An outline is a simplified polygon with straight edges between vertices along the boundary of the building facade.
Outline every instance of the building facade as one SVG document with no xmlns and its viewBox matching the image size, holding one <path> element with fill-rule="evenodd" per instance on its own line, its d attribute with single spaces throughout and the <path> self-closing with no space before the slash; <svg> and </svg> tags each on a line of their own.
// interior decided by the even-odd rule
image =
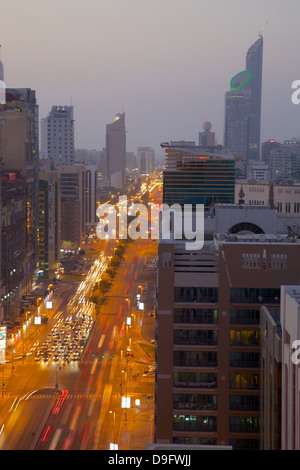
<svg viewBox="0 0 300 470">
<path fill-rule="evenodd" d="M 74 161 L 74 117 L 73 106 L 52 106 L 51 110 L 46 118 L 42 119 L 41 124 L 41 151 L 43 158 L 48 158 L 55 161 L 56 165 L 71 165 Z"/>
<path fill-rule="evenodd" d="M 55 276 L 56 271 L 60 265 L 61 231 L 61 206 L 60 183 L 60 175 L 58 171 L 49 171 L 47 172 L 40 172 L 39 179 L 39 216 L 38 239 L 38 263 L 37 267 L 38 277 L 52 280 Z"/>
<path fill-rule="evenodd" d="M 110 185 L 116 189 L 120 189 L 124 188 L 125 182 L 126 156 L 126 138 L 125 117 L 125 113 L 117 113 L 113 122 L 106 125 L 106 150 L 107 172 L 110 181 Z"/>
<path fill-rule="evenodd" d="M 165 150 L 165 168 L 163 174 L 163 202 L 170 205 L 177 203 L 181 205 L 188 204 L 203 204 L 207 207 L 217 203 L 229 203 L 234 202 L 235 161 L 231 153 L 220 146 L 206 150 L 201 147 L 184 145 L 182 146 L 162 143 L 161 145 Z"/>
</svg>

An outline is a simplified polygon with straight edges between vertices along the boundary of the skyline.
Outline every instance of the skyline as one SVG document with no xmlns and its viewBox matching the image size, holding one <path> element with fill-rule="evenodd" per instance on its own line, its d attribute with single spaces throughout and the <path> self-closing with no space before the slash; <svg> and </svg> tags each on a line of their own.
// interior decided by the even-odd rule
<svg viewBox="0 0 300 470">
<path fill-rule="evenodd" d="M 138 146 L 154 147 L 157 157 L 164 157 L 160 142 L 174 140 L 196 140 L 206 118 L 210 121 L 218 143 L 223 145 L 225 92 L 230 90 L 230 78 L 245 69 L 246 52 L 264 28 L 261 143 L 272 138 L 279 141 L 300 135 L 299 122 L 300 107 L 292 103 L 292 82 L 300 78 L 295 59 L 297 39 L 297 12 L 300 8 L 296 0 L 289 0 L 288 5 L 278 1 L 228 0 L 225 5 L 219 0 L 214 0 L 207 4 L 198 0 L 170 0 L 156 1 L 118 0 L 108 1 L 87 0 L 84 5 L 77 0 L 55 0 L 49 4 L 45 1 L 29 0 L 24 4 L 19 0 L 1 0 L 0 4 L 3 23 L 0 40 L 6 87 L 28 87 L 36 90 L 39 107 L 39 119 L 45 118 L 53 105 L 73 105 L 75 120 L 75 147 L 101 150 L 105 145 L 105 130 L 116 114 L 124 110 L 126 116 L 127 150 L 135 152 Z"/>
</svg>

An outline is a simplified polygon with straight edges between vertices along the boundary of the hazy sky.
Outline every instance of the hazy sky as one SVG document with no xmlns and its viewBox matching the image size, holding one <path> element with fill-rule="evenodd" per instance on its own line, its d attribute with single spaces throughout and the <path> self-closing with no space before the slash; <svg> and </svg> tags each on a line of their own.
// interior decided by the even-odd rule
<svg viewBox="0 0 300 470">
<path fill-rule="evenodd" d="M 77 148 L 102 149 L 105 145 L 105 127 L 123 107 L 126 114 L 127 150 L 135 152 L 138 146 L 152 146 L 161 156 L 160 142 L 172 140 L 196 140 L 206 118 L 212 122 L 218 143 L 223 144 L 224 120 L 224 96 L 232 76 L 245 68 L 246 51 L 257 38 L 267 20 L 264 38 L 262 108 L 262 141 L 272 138 L 282 141 L 287 138 L 300 135 L 300 106 L 291 103 L 291 82 L 300 78 L 300 30 L 299 26 L 300 0 L 60 0 L 0 0 L 0 40 L 6 87 L 30 87 L 36 90 L 41 118 L 45 117 L 53 105 L 73 105 L 75 117 L 75 144 Z"/>
</svg>

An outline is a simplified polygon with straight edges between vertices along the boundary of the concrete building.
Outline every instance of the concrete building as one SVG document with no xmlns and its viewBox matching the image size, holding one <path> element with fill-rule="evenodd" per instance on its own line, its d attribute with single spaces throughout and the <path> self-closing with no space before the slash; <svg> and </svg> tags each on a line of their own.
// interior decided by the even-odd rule
<svg viewBox="0 0 300 470">
<path fill-rule="evenodd" d="M 77 249 L 80 245 L 86 234 L 86 204 L 87 190 L 86 183 L 87 179 L 86 172 L 86 167 L 83 165 L 73 165 L 69 166 L 62 166 L 56 167 L 60 174 L 61 200 L 61 234 L 62 248 L 68 248 Z M 92 199 L 93 192 L 92 185 L 93 176 L 90 173 L 87 178 L 91 180 L 91 185 L 88 189 Z"/>
<path fill-rule="evenodd" d="M 300 277 L 298 271 L 298 276 L 293 283 L 284 282 L 281 288 L 280 320 L 282 328 L 282 423 L 281 427 L 282 443 L 281 450 L 300 450 L 300 424 L 299 420 L 300 412 L 300 386 L 299 361 L 299 355 L 300 325 L 299 321 L 300 317 Z"/>
<path fill-rule="evenodd" d="M 2 287 L 1 304 L 3 308 L 3 317 L 7 319 L 18 316 L 19 312 L 19 303 L 21 296 L 29 290 L 31 285 L 31 277 L 28 268 L 26 252 L 27 248 L 26 229 L 26 180 L 21 171 L 2 172 L 1 179 L 1 210 L 2 214 L 1 223 L 1 271 Z"/>
<path fill-rule="evenodd" d="M 251 46 L 247 51 L 245 68 L 251 72 L 252 76 L 251 80 L 244 85 L 243 89 L 250 91 L 250 102 L 249 125 L 249 141 L 248 146 L 247 159 L 259 161 L 260 159 L 260 145 L 261 123 L 261 111 L 262 89 L 262 77 L 263 55 L 263 38 L 260 33 L 259 37 Z"/>
<path fill-rule="evenodd" d="M 182 240 L 176 240 L 172 243 L 160 240 L 159 247 L 157 299 L 157 357 L 155 442 L 160 443 L 232 445 L 233 449 L 259 449 L 261 444 L 261 348 L 260 309 L 264 304 L 267 308 L 280 306 L 280 286 L 284 283 L 294 283 L 299 281 L 299 267 L 300 258 L 299 241 L 271 235 L 262 236 L 248 233 L 214 237 L 214 241 L 206 242 L 202 250 L 185 250 Z"/>
<path fill-rule="evenodd" d="M 41 124 L 41 153 L 44 158 L 48 158 L 55 161 L 56 165 L 71 165 L 74 161 L 74 119 L 73 106 L 52 106 L 51 110 L 46 118 L 42 119 Z"/>
<path fill-rule="evenodd" d="M 109 178 L 111 186 L 117 189 L 122 189 L 125 185 L 126 154 L 126 138 L 125 117 L 125 113 L 118 113 L 115 117 L 114 122 L 106 125 L 106 148 L 107 170 L 107 174 Z"/>
<path fill-rule="evenodd" d="M 137 152 L 137 166 L 141 175 L 150 175 L 154 170 L 154 163 L 155 153 L 153 148 L 147 147 L 138 147 Z"/>
<path fill-rule="evenodd" d="M 205 148 L 209 147 L 213 147 L 216 145 L 215 134 L 215 133 L 211 131 L 212 125 L 209 121 L 205 121 L 203 124 L 203 131 L 199 132 L 199 146 L 205 147 Z"/>
<path fill-rule="evenodd" d="M 250 105 L 251 92 L 244 90 L 232 90 L 225 93 L 225 116 L 224 139 L 224 147 L 230 150 L 234 157 L 241 158 L 246 161 L 248 160 L 249 131 Z"/>
<path fill-rule="evenodd" d="M 262 306 L 260 312 L 261 346 L 261 444 L 260 448 L 263 450 L 281 450 L 281 393 L 282 387 L 281 383 L 282 379 L 282 333 L 280 321 L 280 308 L 269 308 Z"/>
<path fill-rule="evenodd" d="M 39 179 L 39 216 L 38 239 L 38 259 L 37 272 L 38 277 L 52 280 L 55 276 L 55 274 L 60 265 L 61 231 L 61 205 L 60 182 L 60 175 L 58 171 L 49 171 L 47 172 L 40 172 Z"/>
<path fill-rule="evenodd" d="M 98 180 L 98 170 L 96 165 L 87 165 L 85 168 L 85 172 L 86 180 L 85 185 L 86 191 L 85 198 L 84 203 L 85 201 L 85 215 L 86 231 L 88 232 L 94 229 L 98 223 L 98 219 L 96 215 L 97 208 Z"/>
<path fill-rule="evenodd" d="M 30 104 L 21 99 L 17 99 L 14 95 L 7 93 L 6 104 L 2 105 L 0 109 L 0 121 L 2 124 L 0 127 L 0 136 L 2 160 L 2 171 L 5 173 L 12 173 L 21 172 L 25 182 L 26 188 L 26 219 L 25 230 L 23 236 L 26 246 L 23 263 L 23 267 L 26 277 L 25 290 L 29 289 L 34 277 L 34 273 L 36 265 L 36 222 L 37 218 L 36 203 L 36 189 L 37 167 L 35 159 L 34 146 L 34 116 Z"/>
<path fill-rule="evenodd" d="M 280 147 L 273 148 L 270 152 L 269 159 L 270 179 L 275 182 L 284 182 L 288 180 L 294 181 L 292 180 L 300 181 L 300 142 L 292 143 L 286 143 L 280 145 Z"/>
<path fill-rule="evenodd" d="M 181 145 L 176 143 L 171 142 L 171 144 L 167 143 L 160 144 L 165 150 L 165 167 L 163 173 L 163 202 L 170 205 L 177 203 L 181 205 L 188 204 L 204 204 L 206 208 L 216 203 L 234 203 L 235 173 L 235 162 L 231 153 L 227 150 L 219 146 L 206 149 L 198 146 Z"/>
</svg>

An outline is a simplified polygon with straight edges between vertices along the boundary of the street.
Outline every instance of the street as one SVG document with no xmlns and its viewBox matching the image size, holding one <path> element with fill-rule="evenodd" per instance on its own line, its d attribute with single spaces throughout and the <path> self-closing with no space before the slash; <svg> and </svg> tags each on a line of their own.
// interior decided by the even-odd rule
<svg viewBox="0 0 300 470">
<path fill-rule="evenodd" d="M 40 345 L 46 341 L 50 345 L 49 356 L 38 361 L 33 354 L 5 365 L 3 375 L 5 382 L 1 400 L 0 449 L 74 450 L 81 449 L 109 449 L 111 443 L 117 445 L 120 450 L 145 449 L 147 443 L 153 441 L 154 397 L 154 374 L 147 374 L 149 366 L 155 362 L 155 347 L 151 342 L 155 335 L 155 317 L 145 316 L 144 310 L 136 310 L 136 294 L 141 294 L 147 309 L 147 299 L 155 287 L 150 282 L 141 284 L 140 279 L 143 270 L 147 268 L 146 262 L 147 252 L 155 253 L 156 243 L 150 240 L 136 240 L 129 244 L 103 305 L 99 305 L 99 312 L 88 301 L 91 290 L 106 266 L 108 257 L 104 250 L 75 292 L 73 284 L 62 292 L 58 302 L 39 340 Z M 64 342 L 69 346 L 77 341 L 77 333 L 81 335 L 80 343 L 83 348 L 78 354 L 79 360 L 74 360 L 74 353 L 55 360 L 55 343 L 63 347 Z M 130 397 L 130 407 L 122 408 L 123 397 Z M 127 318 L 131 318 L 131 325 L 127 324 Z M 83 327 L 88 336 L 83 336 Z M 65 325 L 70 325 L 69 331 Z"/>
</svg>

